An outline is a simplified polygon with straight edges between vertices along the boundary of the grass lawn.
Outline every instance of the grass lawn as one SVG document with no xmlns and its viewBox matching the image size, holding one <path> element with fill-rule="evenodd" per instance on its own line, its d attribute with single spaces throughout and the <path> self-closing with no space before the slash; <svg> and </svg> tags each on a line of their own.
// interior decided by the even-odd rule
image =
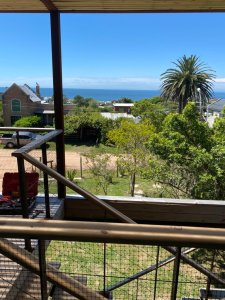
<svg viewBox="0 0 225 300">
<path fill-rule="evenodd" d="M 113 244 L 74 242 L 53 241 L 50 245 L 47 251 L 47 260 L 53 259 L 61 262 L 60 270 L 71 275 L 81 275 L 87 277 L 87 285 L 96 290 L 103 290 L 104 284 L 104 263 L 105 261 L 106 288 L 151 266 L 156 264 L 157 246 Z M 113 299 L 121 300 L 130 299 L 154 299 L 153 294 L 155 282 L 155 271 L 153 271 L 135 280 L 113 291 Z M 199 292 L 199 288 L 205 285 L 205 279 L 195 270 L 186 264 L 181 264 L 180 270 L 178 292 L 178 300 L 183 296 L 193 296 L 197 297 Z M 173 262 L 158 269 L 157 282 L 157 287 L 156 299 L 170 299 L 172 286 L 173 270 Z M 170 256 L 170 253 L 160 247 L 159 256 L 159 262 Z"/>
<path fill-rule="evenodd" d="M 112 179 L 112 183 L 110 183 L 107 189 L 107 195 L 112 196 L 130 196 L 129 191 L 129 176 L 120 177 L 116 177 L 115 171 Z M 136 181 L 136 186 L 135 191 L 140 193 L 143 192 L 143 196 L 147 195 L 149 197 L 154 197 L 158 198 L 162 197 L 166 197 L 162 189 L 154 187 L 154 183 L 139 176 L 137 176 Z M 104 195 L 104 192 L 102 188 L 98 186 L 98 182 L 88 170 L 84 170 L 83 173 L 83 178 L 75 178 L 74 182 L 81 187 L 87 190 L 96 195 Z M 50 194 L 57 194 L 57 186 L 55 181 L 50 180 L 49 184 Z M 67 194 L 74 194 L 76 193 L 67 187 Z M 44 191 L 42 182 L 39 187 L 39 192 L 41 193 Z M 79 173 L 77 173 L 77 177 L 79 177 Z"/>
</svg>

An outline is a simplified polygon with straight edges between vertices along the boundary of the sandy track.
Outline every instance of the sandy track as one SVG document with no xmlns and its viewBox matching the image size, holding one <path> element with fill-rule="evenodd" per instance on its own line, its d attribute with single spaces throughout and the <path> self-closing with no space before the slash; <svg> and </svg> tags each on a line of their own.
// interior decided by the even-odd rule
<svg viewBox="0 0 225 300">
<path fill-rule="evenodd" d="M 12 149 L 0 149 L 0 193 L 2 189 L 2 179 L 4 175 L 5 172 L 16 172 L 18 171 L 17 164 L 17 160 L 15 157 L 11 156 L 12 152 L 16 150 L 15 149 L 11 150 Z M 76 152 L 66 152 L 65 155 L 65 159 L 66 169 L 80 169 L 80 153 Z M 52 163 L 52 166 L 56 165 L 56 162 L 55 151 L 48 151 L 48 155 L 49 167 Z M 41 150 L 35 150 L 33 151 L 32 151 L 31 155 L 39 160 L 40 160 L 41 156 Z M 29 163 L 25 162 L 25 168 L 27 172 L 32 171 L 32 167 Z M 82 168 L 87 170 L 87 166 L 85 157 L 82 157 Z"/>
<path fill-rule="evenodd" d="M 4 175 L 5 172 L 18 172 L 17 165 L 17 160 L 15 157 L 11 156 L 12 152 L 16 150 L 15 149 L 11 150 L 12 149 L 0 149 L 0 193 L 2 189 L 2 179 Z M 86 160 L 87 159 L 78 152 L 72 151 L 66 151 L 65 154 L 65 161 L 66 169 L 74 169 L 79 170 L 80 168 L 80 159 L 82 156 L 82 166 L 83 170 L 87 169 L 88 168 Z M 47 151 L 48 160 L 49 162 L 49 167 L 52 163 L 52 166 L 56 165 L 56 162 L 55 151 Z M 41 150 L 35 150 L 31 152 L 31 155 L 39 160 L 41 159 Z M 27 172 L 32 171 L 32 167 L 29 163 L 25 162 L 25 168 Z M 115 164 L 115 158 L 111 158 L 111 162 L 112 168 Z"/>
</svg>

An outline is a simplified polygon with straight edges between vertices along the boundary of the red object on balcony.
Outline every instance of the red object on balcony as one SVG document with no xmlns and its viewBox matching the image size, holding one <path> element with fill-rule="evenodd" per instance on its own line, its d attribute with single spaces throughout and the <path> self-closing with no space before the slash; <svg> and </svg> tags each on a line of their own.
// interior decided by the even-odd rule
<svg viewBox="0 0 225 300">
<path fill-rule="evenodd" d="M 4 175 L 3 179 L 2 190 L 3 199 L 8 199 L 10 200 L 14 198 L 20 198 L 20 194 L 19 173 L 14 173 L 6 172 Z M 27 197 L 30 198 L 34 198 L 38 193 L 38 183 L 39 175 L 36 171 L 31 173 L 25 173 L 25 177 L 27 189 Z"/>
</svg>

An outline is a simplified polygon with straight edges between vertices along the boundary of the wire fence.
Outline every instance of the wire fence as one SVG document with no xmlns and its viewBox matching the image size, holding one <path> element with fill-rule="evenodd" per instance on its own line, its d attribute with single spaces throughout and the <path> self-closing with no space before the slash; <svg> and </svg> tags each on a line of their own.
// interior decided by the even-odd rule
<svg viewBox="0 0 225 300">
<path fill-rule="evenodd" d="M 73 277 L 78 277 L 83 278 L 88 286 L 98 291 L 106 291 L 111 299 L 137 299 L 141 300 L 148 299 L 170 299 L 173 282 L 173 261 L 161 267 L 160 268 L 159 263 L 172 255 L 160 246 L 159 251 L 159 255 L 157 255 L 158 247 L 154 246 L 110 244 L 92 243 L 55 241 L 50 244 L 47 253 L 47 257 L 50 262 L 53 258 L 60 263 L 60 270 L 68 274 Z M 199 299 L 199 294 L 200 288 L 206 288 L 207 284 L 207 277 L 189 265 L 181 262 L 180 266 L 179 281 L 177 295 L 177 299 L 182 299 L 182 297 L 192 297 Z M 151 271 L 140 277 L 140 273 L 152 266 L 157 266 L 157 262 L 158 266 Z"/>
<path fill-rule="evenodd" d="M 46 256 L 47 272 L 52 271 L 59 281 L 66 281 L 67 284 L 81 284 L 78 288 L 85 293 L 91 292 L 88 299 L 100 299 L 97 295 L 102 294 L 108 299 L 126 300 L 129 299 L 143 300 L 147 299 L 158 300 L 171 299 L 171 292 L 174 284 L 173 280 L 174 264 L 173 259 L 163 265 L 160 264 L 173 256 L 162 247 L 154 246 L 100 243 L 61 241 L 52 241 L 45 244 L 46 248 Z M 0 299 L 43 299 L 62 300 L 79 299 L 79 297 L 72 296 L 62 289 L 59 285 L 46 281 L 47 298 L 43 298 L 40 277 L 32 272 L 32 271 L 1 254 L 0 257 Z M 179 268 L 178 288 L 176 298 L 185 300 L 189 299 L 223 299 L 225 295 L 225 286 L 209 280 L 207 276 L 204 275 L 188 264 L 181 261 Z M 224 251 L 220 250 L 195 249 L 187 255 L 222 279 L 224 277 L 223 266 L 221 259 L 224 255 Z M 38 261 L 43 253 L 38 251 L 38 240 L 32 240 L 33 253 L 26 252 L 26 259 L 34 264 L 33 256 L 39 264 L 46 262 Z M 24 242 L 18 238 L 9 240 L 21 248 L 17 248 L 18 254 L 24 255 Z M 205 258 L 204 263 L 202 260 L 203 253 Z M 182 251 L 187 250 L 183 248 Z"/>
</svg>

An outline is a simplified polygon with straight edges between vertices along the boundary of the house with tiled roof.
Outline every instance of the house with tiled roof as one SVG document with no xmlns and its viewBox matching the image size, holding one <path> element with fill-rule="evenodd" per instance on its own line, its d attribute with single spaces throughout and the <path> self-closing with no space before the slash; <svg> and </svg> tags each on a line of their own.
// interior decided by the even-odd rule
<svg viewBox="0 0 225 300">
<path fill-rule="evenodd" d="M 2 94 L 3 112 L 3 116 L 4 126 L 12 126 L 19 119 L 26 116 L 30 116 L 35 115 L 40 116 L 43 126 L 48 125 L 53 125 L 55 111 L 54 110 L 54 103 L 43 103 L 40 94 L 40 87 L 37 83 L 35 91 L 30 87 L 26 84 L 22 85 L 18 85 L 14 83 Z M 72 110 L 74 106 L 67 105 L 64 110 L 65 114 Z"/>
</svg>

